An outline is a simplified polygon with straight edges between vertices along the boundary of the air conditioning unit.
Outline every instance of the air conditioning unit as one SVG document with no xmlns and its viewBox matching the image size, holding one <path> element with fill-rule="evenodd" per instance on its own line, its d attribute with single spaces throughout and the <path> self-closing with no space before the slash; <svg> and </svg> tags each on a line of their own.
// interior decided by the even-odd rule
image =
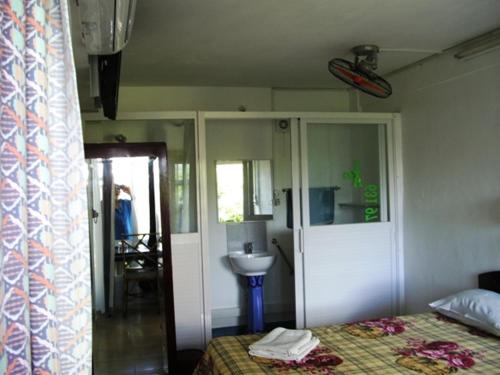
<svg viewBox="0 0 500 375">
<path fill-rule="evenodd" d="M 122 50 L 129 41 L 134 21 L 134 17 L 136 5 L 136 0 L 77 0 L 82 30 L 82 35 L 87 52 L 91 55 L 108 55 L 116 53 Z"/>
</svg>

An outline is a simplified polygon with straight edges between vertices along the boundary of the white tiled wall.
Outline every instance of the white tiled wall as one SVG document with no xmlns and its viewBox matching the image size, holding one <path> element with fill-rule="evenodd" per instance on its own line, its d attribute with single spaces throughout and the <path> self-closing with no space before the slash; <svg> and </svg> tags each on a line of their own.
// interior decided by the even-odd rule
<svg viewBox="0 0 500 375">
<path fill-rule="evenodd" d="M 244 244 L 250 242 L 253 244 L 253 250 L 256 252 L 261 252 L 266 251 L 267 236 L 266 223 L 262 221 L 263 222 L 249 222 L 233 224 L 227 224 L 226 230 L 227 240 L 227 247 L 229 252 L 238 251 L 244 251 Z"/>
</svg>

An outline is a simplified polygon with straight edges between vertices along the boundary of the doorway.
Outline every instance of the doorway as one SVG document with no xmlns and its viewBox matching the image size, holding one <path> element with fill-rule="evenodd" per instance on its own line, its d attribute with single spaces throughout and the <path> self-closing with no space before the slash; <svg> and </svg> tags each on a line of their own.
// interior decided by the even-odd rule
<svg viewBox="0 0 500 375">
<path fill-rule="evenodd" d="M 209 235 L 208 239 L 210 263 L 211 309 L 211 337 L 248 333 L 260 329 L 268 330 L 278 326 L 295 328 L 293 250 L 293 230 L 287 216 L 288 207 L 287 198 L 292 187 L 291 174 L 290 125 L 278 127 L 278 120 L 266 119 L 211 119 L 206 122 L 207 135 L 206 140 L 207 184 L 208 209 L 203 217 L 207 219 Z M 258 329 L 251 324 L 253 302 L 249 298 L 249 274 L 235 266 L 231 259 L 245 252 L 250 256 L 273 258 L 268 268 L 251 274 L 260 276 L 262 293 L 262 312 L 258 314 L 262 323 Z"/>
<path fill-rule="evenodd" d="M 373 118 L 356 118 L 349 119 L 300 118 L 295 130 L 297 142 L 292 151 L 301 156 L 294 170 L 300 170 L 301 181 L 295 185 L 295 199 L 300 202 L 301 211 L 300 224 L 295 226 L 298 233 L 297 244 L 302 269 L 301 292 L 298 303 L 299 326 L 310 327 L 326 324 L 336 324 L 397 314 L 398 300 L 398 257 L 396 245 L 397 237 L 396 177 L 394 161 L 394 126 L 392 122 Z M 325 285 L 333 286 L 327 294 L 324 289 Z"/>
<path fill-rule="evenodd" d="M 94 370 L 95 374 L 160 373 L 175 373 L 176 359 L 176 345 L 168 200 L 168 186 L 166 154 L 166 145 L 162 143 L 123 143 L 119 144 L 85 144 L 85 156 L 89 164 L 89 176 L 90 230 L 92 263 Z"/>
</svg>

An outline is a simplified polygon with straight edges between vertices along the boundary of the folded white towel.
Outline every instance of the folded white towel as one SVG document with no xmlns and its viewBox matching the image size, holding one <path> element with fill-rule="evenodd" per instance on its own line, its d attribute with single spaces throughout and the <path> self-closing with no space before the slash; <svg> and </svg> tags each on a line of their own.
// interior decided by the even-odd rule
<svg viewBox="0 0 500 375">
<path fill-rule="evenodd" d="M 261 339 L 249 346 L 249 350 L 265 350 L 272 351 L 276 353 L 281 353 L 286 355 L 297 354 L 300 348 L 311 340 L 313 334 L 308 330 L 292 330 L 279 327 L 273 330 Z"/>
<path fill-rule="evenodd" d="M 287 360 L 300 360 L 319 344 L 319 340 L 313 336 L 310 330 L 291 330 L 280 327 L 275 329 L 261 339 L 249 346 L 250 354 L 253 355 L 269 358 Z"/>
<path fill-rule="evenodd" d="M 287 354 L 276 352 L 271 350 L 259 349 L 250 349 L 249 354 L 255 356 L 273 359 L 288 361 L 300 361 L 308 355 L 320 342 L 318 338 L 312 336 L 312 339 L 301 347 L 293 354 Z"/>
</svg>

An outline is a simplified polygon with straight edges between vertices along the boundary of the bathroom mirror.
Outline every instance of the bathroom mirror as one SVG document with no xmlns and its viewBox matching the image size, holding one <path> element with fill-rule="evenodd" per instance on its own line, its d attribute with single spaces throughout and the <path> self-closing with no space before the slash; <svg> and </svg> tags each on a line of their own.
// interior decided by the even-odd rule
<svg viewBox="0 0 500 375">
<path fill-rule="evenodd" d="M 272 164 L 271 160 L 232 160 L 230 161 L 216 161 L 217 206 L 218 217 L 218 221 L 222 223 L 229 222 L 242 222 L 247 221 L 270 220 L 273 218 L 273 195 L 272 172 Z"/>
</svg>

